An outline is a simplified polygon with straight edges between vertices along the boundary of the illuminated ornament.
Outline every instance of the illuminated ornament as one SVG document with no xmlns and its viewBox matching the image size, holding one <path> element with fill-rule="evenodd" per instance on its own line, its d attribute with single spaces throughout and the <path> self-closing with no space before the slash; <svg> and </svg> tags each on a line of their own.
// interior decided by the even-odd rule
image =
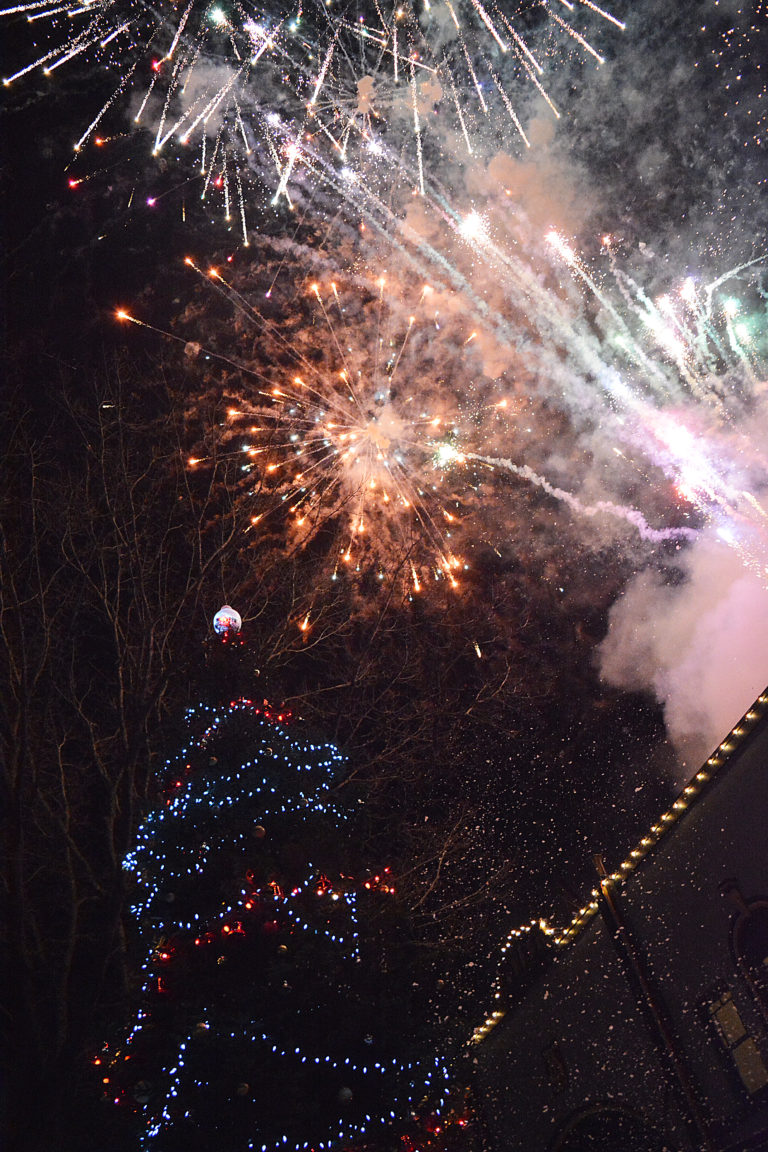
<svg viewBox="0 0 768 1152">
<path fill-rule="evenodd" d="M 218 635 L 236 634 L 240 632 L 242 624 L 242 620 L 240 614 L 230 606 L 225 604 L 215 615 L 213 619 L 213 624 L 214 630 Z"/>
</svg>

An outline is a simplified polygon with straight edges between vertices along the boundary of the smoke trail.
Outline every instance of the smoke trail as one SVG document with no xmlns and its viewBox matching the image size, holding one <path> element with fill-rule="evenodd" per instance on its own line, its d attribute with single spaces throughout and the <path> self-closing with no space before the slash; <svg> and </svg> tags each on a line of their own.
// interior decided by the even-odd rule
<svg viewBox="0 0 768 1152">
<path fill-rule="evenodd" d="M 510 472 L 538 487 L 582 516 L 593 517 L 603 514 L 624 520 L 635 528 L 643 540 L 655 543 L 677 539 L 694 540 L 698 534 L 695 530 L 683 527 L 660 529 L 655 529 L 650 526 L 640 511 L 608 500 L 600 500 L 593 504 L 585 504 L 572 493 L 553 485 L 527 465 L 519 465 L 508 459 L 484 456 L 473 453 L 463 453 L 466 457 Z"/>
</svg>

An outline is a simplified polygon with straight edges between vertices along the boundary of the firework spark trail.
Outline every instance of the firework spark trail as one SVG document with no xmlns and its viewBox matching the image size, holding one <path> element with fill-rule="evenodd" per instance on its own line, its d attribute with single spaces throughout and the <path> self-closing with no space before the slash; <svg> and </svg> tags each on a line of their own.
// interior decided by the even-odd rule
<svg viewBox="0 0 768 1152">
<path fill-rule="evenodd" d="M 676 307 L 674 293 L 652 300 L 640 285 L 619 270 L 607 247 L 620 300 L 611 299 L 610 290 L 584 264 L 562 238 L 550 233 L 550 247 L 566 264 L 601 311 L 599 334 L 578 301 L 559 278 L 559 291 L 553 292 L 541 237 L 526 235 L 521 216 L 517 235 L 500 226 L 498 206 L 491 204 L 487 224 L 479 213 L 460 212 L 430 180 L 423 197 L 433 220 L 445 224 L 444 239 L 411 227 L 407 216 L 398 215 L 370 188 L 358 182 L 346 186 L 348 202 L 419 274 L 458 292 L 494 339 L 513 348 L 524 348 L 529 371 L 548 383 L 549 389 L 577 419 L 593 418 L 605 427 L 605 440 L 620 440 L 643 452 L 648 446 L 649 397 L 661 408 L 676 406 L 683 421 L 692 403 L 724 420 L 729 418 L 720 383 L 724 373 L 738 366 L 744 385 L 759 395 L 765 370 L 745 322 L 712 303 L 718 288 L 760 261 L 751 261 L 692 294 L 689 280 L 678 291 L 684 306 Z M 685 476 L 688 461 L 667 451 L 655 455 L 674 482 Z M 726 484 L 714 502 L 735 514 Z M 480 281 L 500 286 L 503 304 L 479 286 Z M 457 240 L 468 246 L 476 272 L 466 268 Z M 709 504 L 696 500 L 699 510 L 709 516 L 712 498 Z"/>
<path fill-rule="evenodd" d="M 443 290 L 449 284 L 487 328 L 513 348 L 525 341 L 524 329 L 477 292 L 456 254 L 456 239 L 468 244 L 475 258 L 480 258 L 484 275 L 501 276 L 504 298 L 525 315 L 524 325 L 540 335 L 535 344 L 525 343 L 526 366 L 547 380 L 550 393 L 561 384 L 561 404 L 583 420 L 590 415 L 601 423 L 604 442 L 624 442 L 659 466 L 706 520 L 721 514 L 732 519 L 744 518 L 746 505 L 755 499 L 746 485 L 730 484 L 721 468 L 703 464 L 701 451 L 694 453 L 664 435 L 649 394 L 662 409 L 671 404 L 680 409 L 672 422 L 684 431 L 687 400 L 703 401 L 716 413 L 721 410 L 712 373 L 712 356 L 736 352 L 745 380 L 754 387 L 760 376 L 727 314 L 722 339 L 713 328 L 711 294 L 707 288 L 677 316 L 662 297 L 654 303 L 629 276 L 619 286 L 627 311 L 623 313 L 563 241 L 555 247 L 613 323 L 612 350 L 584 323 L 574 299 L 566 292 L 554 293 L 536 266 L 541 264 L 541 242 L 535 261 L 525 246 L 512 255 L 508 246 L 492 241 L 489 227 L 460 215 L 443 196 L 428 188 L 426 199 L 432 211 L 454 235 L 454 242 L 439 247 L 413 231 L 369 190 L 355 186 L 350 195 L 362 215 L 387 239 L 388 246 Z M 594 507 L 600 511 L 632 521 L 647 541 L 654 531 L 643 518 L 631 520 L 632 509 L 610 499 Z M 673 531 L 670 537 L 662 529 L 658 539 L 692 536 L 692 530 Z M 654 346 L 671 355 L 673 365 L 660 358 Z"/>
<path fill-rule="evenodd" d="M 615 325 L 609 337 L 624 361 L 624 370 L 585 323 L 572 298 L 553 293 L 536 268 L 540 261 L 530 246 L 520 256 L 494 242 L 481 218 L 475 213 L 462 217 L 446 200 L 442 193 L 430 192 L 432 209 L 470 245 L 476 258 L 482 259 L 484 273 L 496 280 L 501 273 L 505 299 L 525 314 L 527 324 L 545 340 L 553 340 L 569 350 L 569 357 L 577 367 L 574 383 L 586 374 L 594 377 L 615 409 L 639 412 L 647 387 L 661 404 L 682 403 L 692 397 L 719 411 L 723 410 L 717 392 L 718 381 L 717 358 L 735 354 L 748 384 L 760 389 L 764 367 L 737 329 L 727 301 L 720 314 L 725 326 L 725 342 L 713 324 L 713 292 L 743 272 L 766 261 L 761 256 L 724 274 L 701 290 L 700 299 L 688 316 L 675 313 L 668 296 L 653 302 L 636 282 L 624 273 L 615 278 L 629 310 L 625 316 L 560 236 L 551 232 L 545 239 L 574 272 Z M 408 225 L 390 217 L 383 227 L 400 231 L 404 251 L 413 248 L 414 262 L 425 275 L 437 266 L 450 284 L 467 299 L 481 319 L 492 324 L 500 339 L 518 340 L 522 332 L 476 292 L 447 249 L 440 250 L 423 237 L 409 233 Z M 547 349 L 530 350 L 543 368 L 547 363 Z M 674 370 L 658 356 L 659 347 L 674 359 Z M 652 336 L 655 348 L 648 348 L 642 333 Z M 577 403 L 583 404 L 583 390 L 578 390 Z M 679 294 L 685 299 L 686 283 Z M 637 365 L 643 370 L 638 380 Z"/>
<path fill-rule="evenodd" d="M 205 153 L 207 138 L 217 138 L 216 162 L 225 174 L 252 152 L 248 132 L 264 141 L 263 161 L 288 147 L 287 160 L 278 163 L 278 187 L 273 203 L 288 195 L 288 185 L 295 177 L 306 135 L 328 140 L 335 155 L 348 163 L 348 144 L 353 136 L 360 142 L 352 160 L 362 174 L 376 150 L 372 120 L 386 118 L 394 134 L 410 130 L 423 193 L 426 158 L 424 147 L 427 111 L 440 103 L 442 123 L 447 129 L 452 108 L 470 154 L 473 112 L 467 94 L 473 94 L 483 119 L 494 111 L 482 88 L 490 80 L 501 107 L 527 146 L 521 115 L 512 105 L 511 86 L 520 87 L 514 70 L 495 71 L 484 57 L 483 38 L 518 62 L 520 77 L 560 116 L 543 83 L 537 46 L 551 64 L 570 42 L 599 61 L 601 57 L 570 23 L 543 5 L 549 19 L 539 45 L 532 45 L 499 4 L 469 0 L 445 0 L 419 13 L 411 3 L 376 6 L 379 25 L 358 18 L 353 6 L 330 12 L 320 1 L 293 14 L 236 8 L 229 13 L 205 0 L 190 0 L 176 10 L 148 7 L 133 0 L 101 0 L 97 3 L 35 1 L 0 9 L 0 16 L 50 21 L 49 36 L 56 39 L 65 24 L 70 34 L 4 79 L 6 86 L 39 68 L 49 75 L 76 57 L 90 58 L 118 74 L 117 85 L 77 141 L 80 151 L 103 119 L 133 87 L 141 104 L 135 122 L 150 121 L 156 154 L 176 142 L 196 142 Z M 455 28 L 457 48 L 443 42 L 441 11 L 445 11 Z M 622 23 L 595 5 L 588 6 L 601 20 L 617 29 Z M 141 96 L 140 87 L 144 63 L 151 64 L 151 76 Z M 245 214 L 246 194 L 238 195 L 240 216 Z M 417 84 L 417 71 L 432 81 Z M 224 176 L 225 187 L 239 183 Z M 408 109 L 411 129 L 402 115 Z M 361 100 L 361 81 L 368 96 Z"/>
<path fill-rule="evenodd" d="M 442 191 L 429 184 L 424 193 L 431 212 L 470 245 L 475 258 L 482 262 L 483 277 L 502 278 L 506 313 L 511 305 L 525 315 L 527 324 L 545 342 L 553 340 L 569 349 L 569 356 L 578 362 L 578 376 L 594 376 L 613 404 L 634 406 L 640 391 L 650 389 L 661 403 L 680 402 L 691 396 L 717 406 L 718 400 L 711 384 L 713 351 L 723 353 L 722 343 L 711 322 L 711 294 L 723 283 L 761 261 L 757 259 L 724 275 L 706 289 L 706 297 L 687 332 L 685 317 L 673 319 L 628 276 L 617 273 L 616 281 L 631 315 L 624 315 L 559 234 L 551 231 L 546 239 L 553 250 L 564 261 L 615 326 L 610 338 L 624 361 L 623 369 L 586 324 L 572 297 L 553 292 L 542 271 L 542 245 L 535 238 L 513 237 L 514 251 L 508 243 L 497 243 L 477 213 L 464 214 L 453 206 Z M 345 186 L 350 204 L 424 276 L 440 276 L 465 297 L 481 319 L 493 326 L 499 338 L 514 343 L 522 331 L 481 295 L 455 258 L 455 242 L 439 246 L 412 230 L 407 220 L 393 212 L 372 189 L 359 183 Z M 757 383 L 759 374 L 731 325 L 726 336 L 732 352 L 736 353 L 752 383 Z M 648 348 L 631 326 L 638 319 L 653 338 L 657 348 Z M 674 358 L 674 368 L 657 356 L 658 346 Z M 482 224 L 474 233 L 467 226 L 472 216 Z M 627 366 L 636 382 L 633 389 L 625 380 Z M 547 360 L 545 347 L 534 353 Z M 637 367 L 643 372 L 637 380 Z"/>
<path fill-rule="evenodd" d="M 557 380 L 563 382 L 562 404 L 582 421 L 590 415 L 601 423 L 605 441 L 624 441 L 661 468 L 705 520 L 714 520 L 722 539 L 738 550 L 749 567 L 765 572 L 765 544 L 745 545 L 721 520 L 748 521 L 763 533 L 763 511 L 747 483 L 726 479 L 740 470 L 732 445 L 733 420 L 720 394 L 722 373 L 738 366 L 745 394 L 761 395 L 765 371 L 744 321 L 734 322 L 738 306 L 728 302 L 715 308 L 713 297 L 718 288 L 761 261 L 757 259 L 724 274 L 692 295 L 687 281 L 680 290 L 680 308 L 668 294 L 654 301 L 626 274 L 616 280 L 627 311 L 621 310 L 560 236 L 548 240 L 612 323 L 608 343 L 583 323 L 571 297 L 554 294 L 536 270 L 530 251 L 525 258 L 494 242 L 482 218 L 462 218 L 442 195 L 430 191 L 428 200 L 437 215 L 463 239 L 482 262 L 484 274 L 503 281 L 504 298 L 525 313 L 527 324 L 542 337 L 535 346 L 525 345 L 528 366 L 549 379 L 550 391 Z M 479 319 L 514 346 L 520 342 L 522 330 L 478 294 L 457 261 L 454 244 L 438 249 L 422 236 L 409 236 L 407 223 L 388 222 L 399 234 L 403 252 L 412 251 L 414 264 L 426 275 L 438 268 L 443 278 L 473 307 Z M 685 428 L 686 414 L 698 420 L 705 413 L 720 420 L 720 432 L 714 430 L 692 450 L 694 439 Z M 768 485 L 767 462 L 752 450 L 757 487 Z M 624 516 L 623 505 L 608 501 L 599 510 Z M 557 354 L 557 349 L 568 349 L 566 369 Z M 659 413 L 673 407 L 664 424 Z M 648 526 L 641 520 L 636 525 L 642 534 Z"/>
<path fill-rule="evenodd" d="M 680 404 L 681 389 L 672 384 L 665 396 L 657 390 L 655 395 L 675 408 L 652 406 L 630 389 L 627 394 L 627 411 L 634 417 L 635 427 L 626 437 L 672 478 L 679 492 L 715 527 L 718 537 L 737 552 L 745 566 L 765 579 L 768 574 L 768 540 L 765 534 L 766 511 L 744 479 L 752 471 L 760 491 L 768 488 L 768 462 L 757 438 L 751 437 L 748 449 L 739 444 L 737 433 L 742 420 L 717 392 L 723 370 L 717 371 L 718 358 L 725 360 L 726 370 L 735 361 L 740 369 L 741 402 L 754 405 L 763 393 L 766 368 L 755 351 L 748 352 L 749 325 L 742 320 L 738 333 L 734 321 L 741 305 L 730 297 L 717 309 L 714 303 L 716 290 L 767 258 L 759 257 L 724 274 L 699 290 L 691 280 L 685 280 L 676 295 L 665 294 L 652 301 L 640 285 L 626 274 L 615 275 L 629 313 L 620 320 L 627 355 L 643 366 L 655 364 L 652 355 L 642 350 L 642 330 L 649 331 L 658 346 L 674 360 L 681 384 L 689 386 L 689 401 Z M 566 247 L 567 262 L 602 304 L 605 294 Z M 694 435 L 686 425 L 686 418 L 700 422 L 703 415 L 717 421 L 705 437 Z M 725 330 L 730 359 L 716 325 L 715 312 Z M 633 316 L 638 325 L 638 336 L 632 333 L 630 321 Z M 669 375 L 663 369 L 657 373 L 660 380 Z"/>
<path fill-rule="evenodd" d="M 544 275 L 551 266 L 542 247 L 522 235 L 515 243 L 519 253 L 494 242 L 477 214 L 461 212 L 450 204 L 444 193 L 428 183 L 424 197 L 434 218 L 446 224 L 445 242 L 433 241 L 413 229 L 405 217 L 391 208 L 372 187 L 358 181 L 342 184 L 318 153 L 312 153 L 311 162 L 329 183 L 336 183 L 339 191 L 344 193 L 349 207 L 379 234 L 389 250 L 396 252 L 419 275 L 431 281 L 436 288 L 448 286 L 462 296 L 479 320 L 494 333 L 496 339 L 515 348 L 528 331 L 536 333 L 537 346 L 527 345 L 535 369 L 544 377 L 559 381 L 563 376 L 563 363 L 556 350 L 566 346 L 579 363 L 578 377 L 595 377 L 611 402 L 625 404 L 631 396 L 617 369 L 607 360 L 585 326 L 575 297 L 564 297 L 553 292 Z M 475 259 L 479 261 L 483 276 L 503 285 L 504 308 L 494 307 L 456 258 L 456 239 L 466 243 Z M 599 399 L 582 389 L 577 404 L 591 403 L 594 407 L 604 407 Z M 475 235 L 467 223 L 473 216 L 481 225 Z M 522 324 L 510 321 L 510 311 L 524 317 Z M 660 366 L 653 365 L 653 375 L 663 374 Z"/>
<path fill-rule="evenodd" d="M 546 242 L 584 285 L 615 323 L 619 338 L 629 343 L 632 341 L 632 332 L 627 322 L 618 309 L 594 279 L 568 243 L 557 231 L 553 230 L 546 235 Z M 647 374 L 647 380 L 662 398 L 668 398 L 670 383 L 668 374 L 664 372 L 663 367 L 646 354 L 643 348 L 636 344 L 633 347 L 635 358 Z M 656 310 L 649 303 L 649 315 L 655 315 Z"/>
<path fill-rule="evenodd" d="M 625 521 L 649 544 L 695 539 L 697 532 L 693 527 L 653 527 L 641 510 L 610 498 L 588 501 L 548 480 L 541 470 L 516 461 L 508 454 L 439 442 L 425 417 L 421 427 L 390 408 L 391 391 L 409 342 L 413 318 L 402 324 L 398 343 L 387 359 L 391 375 L 384 372 L 380 362 L 384 283 L 380 277 L 375 295 L 368 284 L 375 334 L 369 350 L 373 371 L 360 389 L 357 357 L 347 358 L 366 328 L 338 328 L 330 309 L 344 317 L 345 306 L 334 281 L 326 295 L 316 283 L 310 290 L 326 326 L 340 368 L 334 385 L 318 366 L 218 272 L 206 273 L 188 261 L 208 283 L 302 364 L 302 375 L 291 384 L 257 390 L 255 414 L 267 404 L 270 435 L 276 419 L 297 438 L 291 467 L 280 465 L 285 482 L 275 491 L 282 505 L 309 539 L 323 515 L 343 514 L 350 530 L 338 554 L 345 565 L 353 562 L 353 549 L 370 547 L 372 530 L 382 515 L 390 528 L 407 510 L 434 559 L 434 568 L 453 582 L 454 557 L 445 549 L 437 522 L 447 511 L 423 496 L 437 458 L 457 475 L 470 460 L 521 477 L 585 518 L 604 516 Z M 560 401 L 579 427 L 577 415 L 598 417 L 603 445 L 623 443 L 666 474 L 703 520 L 714 524 L 722 541 L 734 549 L 748 568 L 766 575 L 765 551 L 760 538 L 768 518 L 747 480 L 738 476 L 734 461 L 716 462 L 717 439 L 694 436 L 686 427 L 686 413 L 695 413 L 702 405 L 680 405 L 681 387 L 670 387 L 667 407 L 634 386 L 632 378 L 607 362 L 602 341 L 578 322 L 570 294 L 556 296 L 523 257 L 508 257 L 472 224 L 471 248 L 508 272 L 503 288 L 542 302 L 541 311 L 525 321 L 557 337 L 554 348 L 545 342 L 523 351 L 528 366 L 554 367 L 545 392 L 551 397 L 554 381 L 561 380 L 566 388 Z M 421 270 L 438 265 L 445 274 L 439 292 L 451 284 L 465 307 L 473 302 L 473 286 L 450 256 L 419 239 L 410 239 L 403 223 L 394 248 Z M 634 347 L 658 336 L 646 323 L 651 300 L 627 277 L 624 298 L 631 304 L 621 326 L 627 362 L 643 361 Z M 679 318 L 660 297 L 652 306 L 697 352 L 702 365 L 700 324 L 702 289 L 695 296 L 683 285 Z M 498 332 L 520 339 L 520 328 L 496 313 L 493 305 L 476 297 L 475 311 Z M 309 251 L 287 239 L 276 246 L 304 260 Z M 423 394 L 425 381 L 416 361 L 409 374 Z M 442 208 L 442 218 L 457 236 L 456 214 Z M 370 219 L 388 218 L 368 197 Z M 764 461 L 755 460 L 756 476 L 768 476 Z M 423 587 L 416 567 L 412 569 L 412 589 Z M 559 348 L 568 347 L 568 364 L 558 363 Z M 258 443 L 250 448 L 252 460 L 265 455 Z M 598 386 L 583 378 L 588 363 Z M 374 513 L 370 502 L 373 491 L 381 502 Z M 378 390 L 380 410 L 376 416 L 372 402 Z M 487 435 L 481 420 L 479 437 Z"/>
<path fill-rule="evenodd" d="M 442 291 L 452 290 L 498 344 L 508 346 L 510 363 L 521 357 L 533 388 L 569 413 L 576 429 L 591 419 L 598 425 L 604 445 L 627 444 L 659 466 L 706 519 L 715 511 L 735 519 L 755 499 L 748 483 L 730 482 L 731 468 L 714 468 L 704 484 L 705 467 L 694 469 L 690 455 L 665 439 L 653 419 L 655 408 L 678 407 L 675 417 L 683 429 L 693 400 L 722 416 L 727 409 L 718 394 L 718 358 L 736 361 L 743 379 L 755 393 L 761 380 L 757 354 L 742 332 L 743 323 L 713 304 L 719 283 L 691 298 L 682 309 L 665 298 L 652 299 L 628 275 L 614 275 L 619 299 L 557 233 L 536 236 L 520 211 L 488 196 L 486 212 L 457 207 L 420 163 L 411 181 L 421 191 L 430 226 L 425 232 L 413 227 L 397 196 L 390 201 L 370 182 L 339 172 L 331 155 L 287 125 L 274 126 L 275 155 L 279 152 L 280 186 L 285 192 L 295 165 L 311 176 L 307 189 L 319 184 L 336 189 L 349 220 L 357 214 L 386 241 L 387 250 Z M 312 73 L 316 117 L 321 101 L 333 115 L 335 70 L 346 53 L 334 38 Z M 417 136 L 422 129 L 413 58 L 406 46 L 400 53 L 402 79 Z M 636 511 L 610 499 L 592 506 L 571 493 L 580 506 L 618 515 Z M 552 275 L 559 255 L 573 274 L 574 284 Z M 395 150 L 382 143 L 383 165 L 392 168 Z M 212 181 L 220 134 L 208 170 L 206 187 Z M 352 119 L 345 112 L 339 141 L 344 141 Z M 512 461 L 503 449 L 485 457 Z M 233 184 L 242 207 L 243 192 L 238 178 Z M 652 530 L 639 512 L 638 530 Z M 257 51 L 264 53 L 267 40 L 264 32 Z M 230 195 L 227 178 L 222 183 L 226 200 Z M 177 52 L 182 53 L 183 37 L 176 37 Z M 600 309 L 596 331 L 593 301 Z M 372 28 L 364 39 L 373 44 Z M 201 109 L 195 105 L 195 124 Z M 333 36 L 342 37 L 335 24 Z"/>
</svg>

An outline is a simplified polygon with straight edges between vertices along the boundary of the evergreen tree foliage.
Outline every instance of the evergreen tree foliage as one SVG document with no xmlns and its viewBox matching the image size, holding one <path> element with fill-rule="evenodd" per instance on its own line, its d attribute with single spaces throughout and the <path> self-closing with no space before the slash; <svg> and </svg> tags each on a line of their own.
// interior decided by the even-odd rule
<svg viewBox="0 0 768 1152">
<path fill-rule="evenodd" d="M 315 739 L 300 721 L 242 696 L 222 705 L 199 704 L 187 713 L 188 736 L 166 764 L 160 799 L 144 820 L 125 864 L 143 961 L 139 1009 L 124 1041 L 97 1056 L 109 1104 L 121 1106 L 138 1124 L 137 1147 L 165 1152 L 193 1152 L 407 1147 L 414 1131 L 431 1144 L 458 1113 L 449 1099 L 449 1076 L 441 1039 L 434 1027 L 437 981 L 411 941 L 388 868 L 371 869 L 363 859 L 359 801 L 349 802 L 344 758 L 334 745 Z"/>
</svg>

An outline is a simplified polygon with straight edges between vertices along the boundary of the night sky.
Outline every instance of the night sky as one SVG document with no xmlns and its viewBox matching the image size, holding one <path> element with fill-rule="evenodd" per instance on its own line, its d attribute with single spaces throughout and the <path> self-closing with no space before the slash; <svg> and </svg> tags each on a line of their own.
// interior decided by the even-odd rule
<svg viewBox="0 0 768 1152">
<path fill-rule="evenodd" d="M 237 7 L 195 11 L 176 51 L 198 61 L 175 80 L 165 25 L 145 52 L 149 13 L 119 1 L 105 6 L 98 44 L 50 73 L 34 70 L 7 86 L 3 120 L 7 343 L 14 420 L 36 430 L 53 457 L 88 470 L 89 441 L 60 412 L 115 413 L 142 452 L 167 462 L 191 502 L 211 499 L 206 541 L 226 522 L 237 526 L 225 558 L 206 574 L 193 613 L 176 628 L 177 666 L 167 717 L 186 707 L 215 610 L 226 600 L 242 611 L 256 693 L 281 701 L 344 749 L 368 809 L 370 842 L 393 855 L 426 934 L 466 936 L 465 956 L 490 955 L 505 926 L 539 912 L 566 920 L 592 882 L 592 854 L 603 851 L 610 865 L 749 705 L 768 680 L 768 444 L 766 440 L 766 85 L 768 11 L 763 3 L 617 1 L 613 23 L 586 7 L 550 6 L 586 35 L 602 65 L 545 12 L 522 4 L 517 25 L 544 66 L 541 74 L 470 16 L 464 42 L 441 4 L 410 25 L 413 48 L 430 67 L 417 75 L 404 53 L 395 82 L 391 56 L 343 31 L 314 98 L 344 4 L 304 12 L 298 33 L 268 7 L 248 29 Z M 61 15 L 32 23 L 6 16 L 6 77 L 65 42 L 74 20 Z M 192 129 L 186 146 L 175 135 L 153 156 L 160 119 Z M 122 89 L 75 157 L 71 148 L 123 81 Z M 98 46 L 125 17 L 136 30 Z M 243 43 L 263 59 L 242 72 Z M 527 75 L 545 87 L 557 117 Z M 488 105 L 479 105 L 470 62 Z"/>
</svg>

